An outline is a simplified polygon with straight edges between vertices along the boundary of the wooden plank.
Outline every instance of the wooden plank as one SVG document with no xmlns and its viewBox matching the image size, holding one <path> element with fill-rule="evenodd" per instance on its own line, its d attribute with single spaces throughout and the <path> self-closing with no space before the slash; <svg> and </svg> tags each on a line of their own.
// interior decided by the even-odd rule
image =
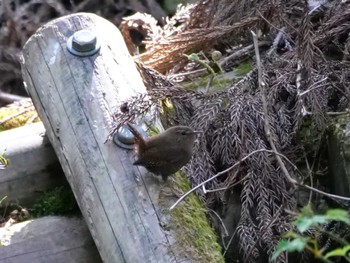
<svg viewBox="0 0 350 263">
<path fill-rule="evenodd" d="M 6 246 L 0 246 L 0 262 L 13 263 L 37 263 L 41 262 L 60 263 L 72 262 L 77 263 L 97 263 L 102 262 L 93 240 L 90 235 L 86 224 L 82 219 L 76 218 L 70 218 L 54 216 L 41 218 L 12 225 L 9 229 L 0 229 L 0 233 L 6 231 L 7 236 L 1 236 L 2 242 L 6 239 L 10 240 L 10 245 Z"/>
<path fill-rule="evenodd" d="M 0 133 L 0 153 L 4 153 L 9 162 L 9 167 L 4 170 L 0 170 L 0 198 L 6 195 L 7 197 L 3 204 L 11 202 L 25 207 L 31 205 L 45 191 L 58 186 L 63 185 L 66 181 L 65 177 L 54 151 L 48 139 L 45 134 L 45 129 L 42 123 L 40 122 Z"/>
<path fill-rule="evenodd" d="M 24 59 L 22 63 L 23 76 L 30 94 L 47 131 L 48 135 L 70 184 L 103 260 L 107 262 L 185 262 L 190 260 L 175 258 L 175 250 L 161 226 L 158 202 L 158 197 L 160 185 L 158 180 L 135 180 L 135 175 L 139 173 L 138 169 L 132 166 L 132 153 L 117 147 L 112 142 L 104 143 L 112 126 L 112 116 L 122 103 L 133 95 L 146 91 L 141 78 L 117 28 L 107 21 L 93 14 L 81 13 L 57 19 L 39 29 L 29 40 L 23 49 Z M 99 54 L 82 58 L 71 55 L 66 48 L 67 38 L 80 29 L 91 29 L 96 35 L 102 46 Z"/>
</svg>

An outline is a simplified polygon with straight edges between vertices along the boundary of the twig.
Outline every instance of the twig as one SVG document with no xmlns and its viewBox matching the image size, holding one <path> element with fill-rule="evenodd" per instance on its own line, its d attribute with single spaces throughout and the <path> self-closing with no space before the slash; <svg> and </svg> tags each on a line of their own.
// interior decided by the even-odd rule
<svg viewBox="0 0 350 263">
<path fill-rule="evenodd" d="M 233 183 L 233 184 L 223 188 L 219 188 L 210 190 L 206 190 L 207 193 L 220 191 L 224 190 L 228 190 L 226 189 L 231 188 L 239 184 L 246 179 L 249 175 L 248 173 L 247 175 L 242 178 L 237 182 Z"/>
<path fill-rule="evenodd" d="M 226 227 L 220 216 L 217 214 L 217 212 L 212 209 L 210 209 L 209 212 L 212 212 L 218 219 L 220 223 L 221 224 L 224 231 L 224 235 L 227 236 L 229 235 Z"/>
<path fill-rule="evenodd" d="M 210 75 L 209 78 L 206 88 L 206 89 L 205 93 L 208 94 L 209 92 L 209 90 L 212 84 L 214 77 L 213 75 Z"/>
<path fill-rule="evenodd" d="M 278 156 L 283 156 L 281 157 L 288 158 L 277 152 L 278 153 L 273 152 L 275 151 L 264 149 L 260 149 L 253 151 L 248 154 L 239 161 L 235 163 L 235 164 L 224 170 L 218 173 L 206 180 L 194 187 L 187 192 L 178 199 L 169 209 L 171 210 L 175 208 L 178 204 L 190 194 L 202 186 L 216 178 L 232 170 L 253 155 L 260 152 L 267 152 L 276 154 Z"/>
<path fill-rule="evenodd" d="M 224 67 L 226 63 L 227 63 L 231 60 L 237 60 L 241 58 L 245 55 L 247 55 L 254 50 L 254 45 L 249 45 L 233 53 L 219 61 L 219 65 L 223 67 Z M 268 46 L 271 44 L 271 41 L 262 41 L 259 43 L 259 47 Z"/>
<path fill-rule="evenodd" d="M 333 194 L 328 193 L 315 188 L 304 184 L 298 183 L 296 183 L 296 185 L 301 186 L 315 192 L 326 196 L 330 198 L 338 199 L 348 201 L 350 201 L 350 197 L 346 197 Z"/>
<path fill-rule="evenodd" d="M 312 91 L 313 90 L 317 89 L 324 86 L 325 85 L 320 85 L 316 86 L 318 84 L 319 84 L 324 81 L 328 79 L 328 77 L 326 77 L 312 84 L 306 91 L 302 92 L 299 93 L 299 96 L 303 96 L 308 93 Z"/>
<path fill-rule="evenodd" d="M 24 97 L 19 95 L 12 94 L 1 91 L 0 92 L 0 101 L 2 101 L 6 103 L 12 103 L 16 101 L 19 101 L 24 99 L 28 99 L 28 97 Z"/>
<path fill-rule="evenodd" d="M 207 192 L 206 187 L 205 189 L 205 185 L 203 185 L 202 188 L 203 193 L 206 194 Z"/>
<path fill-rule="evenodd" d="M 301 112 L 302 116 L 312 115 L 312 113 L 307 110 L 304 104 L 304 102 L 302 96 L 301 97 L 302 92 L 300 91 L 302 78 L 301 74 L 302 66 L 300 61 L 298 61 L 297 66 L 296 86 L 297 92 L 297 96 L 298 100 L 300 103 L 302 107 Z"/>
<path fill-rule="evenodd" d="M 169 75 L 167 76 L 169 80 L 177 82 L 176 79 L 186 78 L 186 77 L 190 76 L 196 78 L 194 77 L 199 77 L 206 74 L 207 72 L 208 71 L 204 68 L 199 68 L 201 69 L 198 69 L 191 71 L 175 74 Z"/>
<path fill-rule="evenodd" d="M 345 111 L 341 112 L 326 112 L 327 115 L 332 116 L 336 116 L 349 114 L 349 112 L 348 111 Z"/>
<path fill-rule="evenodd" d="M 228 243 L 226 248 L 225 249 L 223 253 L 223 256 L 225 256 L 228 250 L 228 248 L 229 248 L 234 237 L 237 232 L 237 228 L 238 230 L 237 226 L 231 237 Z"/>
<path fill-rule="evenodd" d="M 229 187 L 224 187 L 220 188 L 212 189 L 207 190 L 206 188 L 206 191 L 203 193 L 208 193 L 222 191 L 226 190 L 230 187 L 232 186 L 227 186 Z"/>
<path fill-rule="evenodd" d="M 236 167 L 253 155 L 260 152 L 268 152 L 273 153 L 277 156 L 283 157 L 287 160 L 289 160 L 285 156 L 277 152 L 275 152 L 271 150 L 264 149 L 260 149 L 252 152 L 247 155 L 239 161 L 230 167 L 216 174 L 210 178 L 204 181 L 191 189 L 179 198 L 169 209 L 170 210 L 174 209 L 175 207 L 189 195 L 193 192 L 197 190 L 197 189 L 221 175 L 225 174 L 230 171 Z M 293 184 L 304 187 L 310 190 L 326 196 L 332 198 L 348 201 L 350 201 L 350 198 L 332 194 L 319 190 L 313 187 L 296 182 Z M 245 176 L 245 177 L 241 179 L 238 183 L 245 179 L 248 175 Z"/>
<path fill-rule="evenodd" d="M 266 86 L 263 80 L 262 73 L 262 68 L 258 44 L 258 40 L 256 35 L 252 30 L 251 33 L 253 37 L 253 38 L 256 56 L 256 60 L 258 73 L 258 83 L 259 89 L 261 92 L 261 98 L 262 100 L 265 123 L 265 132 L 271 147 L 276 156 L 276 158 L 286 178 L 290 183 L 295 184 L 298 182 L 293 178 L 290 175 L 278 152 L 273 140 L 271 132 L 271 128 L 268 119 L 268 112 L 266 96 Z"/>
<path fill-rule="evenodd" d="M 169 210 L 171 210 L 175 208 L 178 204 L 190 194 L 199 188 L 203 185 L 211 181 L 219 176 L 223 175 L 232 170 L 242 162 L 244 161 L 254 154 L 259 152 L 263 152 L 267 150 L 263 149 L 260 149 L 250 153 L 238 162 L 226 169 L 218 173 L 206 180 L 196 186 L 187 192 L 183 195 L 171 206 Z"/>
</svg>

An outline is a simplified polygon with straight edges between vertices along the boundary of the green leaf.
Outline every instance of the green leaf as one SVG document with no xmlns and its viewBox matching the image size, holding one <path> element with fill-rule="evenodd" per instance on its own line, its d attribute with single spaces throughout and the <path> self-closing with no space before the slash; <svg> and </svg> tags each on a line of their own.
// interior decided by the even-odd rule
<svg viewBox="0 0 350 263">
<path fill-rule="evenodd" d="M 0 156 L 0 169 L 6 169 L 8 167 L 9 163 L 7 159 L 1 155 Z"/>
<path fill-rule="evenodd" d="M 331 209 L 327 211 L 326 215 L 325 215 L 327 220 L 332 220 L 341 221 L 347 224 L 348 225 L 350 225 L 350 219 L 349 214 L 346 210 L 340 209 Z"/>
<path fill-rule="evenodd" d="M 303 250 L 307 244 L 309 238 L 296 238 L 292 240 L 281 240 L 278 244 L 275 251 L 272 256 L 272 260 L 275 260 L 281 253 L 285 251 L 292 252 L 299 251 L 299 252 Z"/>
<path fill-rule="evenodd" d="M 6 196 L 5 196 L 0 200 L 0 204 L 8 197 Z"/>
<path fill-rule="evenodd" d="M 193 53 L 188 56 L 186 57 L 190 60 L 193 61 L 199 61 L 200 60 L 198 55 L 195 53 Z"/>
<path fill-rule="evenodd" d="M 293 239 L 302 237 L 301 235 L 291 230 L 289 231 L 288 232 L 284 234 L 284 238 Z"/>
<path fill-rule="evenodd" d="M 174 108 L 172 103 L 170 99 L 168 98 L 167 97 L 164 101 L 165 106 L 169 109 L 172 110 Z"/>
<path fill-rule="evenodd" d="M 310 227 L 310 226 L 319 224 L 323 223 L 327 221 L 325 216 L 321 215 L 316 215 L 311 217 L 305 216 L 301 216 L 293 223 L 301 233 L 302 233 L 309 229 Z"/>
<path fill-rule="evenodd" d="M 310 217 L 314 216 L 314 213 L 312 209 L 311 205 L 308 205 L 304 206 L 301 210 L 300 216 L 305 217 Z"/>
<path fill-rule="evenodd" d="M 347 255 L 350 250 L 350 245 L 347 245 L 347 246 L 333 250 L 325 254 L 327 255 L 323 256 L 327 259 L 331 257 L 339 256 L 339 257 L 343 256 L 347 256 Z"/>
</svg>

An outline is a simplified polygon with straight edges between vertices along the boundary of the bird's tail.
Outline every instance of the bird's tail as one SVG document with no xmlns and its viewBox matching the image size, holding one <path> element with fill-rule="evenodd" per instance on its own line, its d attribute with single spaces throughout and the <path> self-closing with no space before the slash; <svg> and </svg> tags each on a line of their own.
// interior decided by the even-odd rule
<svg viewBox="0 0 350 263">
<path fill-rule="evenodd" d="M 126 123 L 130 131 L 131 131 L 135 138 L 135 142 L 136 148 L 138 154 L 142 153 L 145 149 L 146 148 L 146 144 L 144 139 L 140 133 L 136 130 L 132 124 L 128 123 Z"/>
</svg>

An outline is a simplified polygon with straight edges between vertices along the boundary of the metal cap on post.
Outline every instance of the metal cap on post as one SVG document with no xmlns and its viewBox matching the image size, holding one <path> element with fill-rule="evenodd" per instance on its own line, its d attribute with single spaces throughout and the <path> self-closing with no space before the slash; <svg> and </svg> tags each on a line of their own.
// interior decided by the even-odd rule
<svg viewBox="0 0 350 263">
<path fill-rule="evenodd" d="M 134 136 L 126 125 L 121 125 L 115 133 L 114 132 L 113 139 L 114 143 L 119 146 L 126 149 L 133 149 L 134 147 L 134 142 L 135 138 Z M 133 124 L 132 124 L 135 129 L 139 132 L 141 136 L 145 139 L 149 136 L 148 135 L 140 126 Z"/>
<path fill-rule="evenodd" d="M 83 57 L 87 56 L 91 56 L 98 52 L 100 49 L 101 45 L 96 36 L 92 31 L 88 30 L 82 30 L 75 32 L 67 41 L 67 47 L 68 51 L 74 55 Z"/>
</svg>

